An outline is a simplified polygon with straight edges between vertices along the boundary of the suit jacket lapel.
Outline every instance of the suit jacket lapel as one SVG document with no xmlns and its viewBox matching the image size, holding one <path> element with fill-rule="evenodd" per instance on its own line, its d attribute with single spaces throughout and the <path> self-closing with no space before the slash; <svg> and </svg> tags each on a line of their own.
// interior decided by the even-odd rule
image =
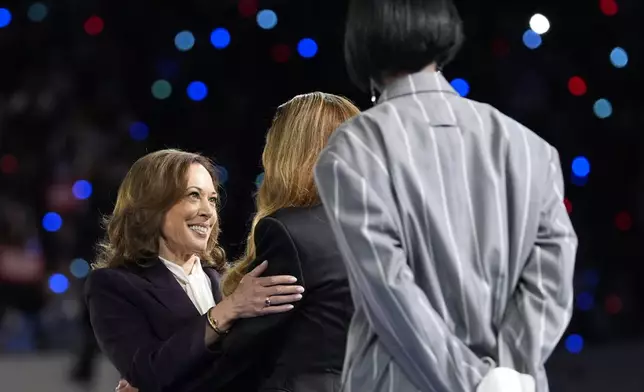
<svg viewBox="0 0 644 392">
<path fill-rule="evenodd" d="M 153 259 L 149 259 L 137 264 L 138 273 L 152 284 L 146 290 L 178 318 L 184 318 L 193 317 L 200 314 L 186 293 L 169 270 L 163 264 L 157 257 Z"/>
<path fill-rule="evenodd" d="M 220 302 L 223 298 L 222 297 L 220 285 L 220 274 L 213 268 L 204 266 L 204 270 L 210 279 L 214 299 L 216 304 Z"/>
</svg>

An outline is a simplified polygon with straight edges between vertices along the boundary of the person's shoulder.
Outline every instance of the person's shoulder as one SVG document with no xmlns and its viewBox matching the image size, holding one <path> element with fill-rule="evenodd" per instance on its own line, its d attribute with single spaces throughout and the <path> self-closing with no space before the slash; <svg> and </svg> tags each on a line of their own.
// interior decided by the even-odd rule
<svg viewBox="0 0 644 392">
<path fill-rule="evenodd" d="M 137 276 L 132 270 L 124 266 L 120 267 L 110 267 L 93 269 L 89 274 L 85 282 L 85 292 L 89 293 L 106 289 L 122 288 L 125 286 L 124 283 Z"/>
</svg>

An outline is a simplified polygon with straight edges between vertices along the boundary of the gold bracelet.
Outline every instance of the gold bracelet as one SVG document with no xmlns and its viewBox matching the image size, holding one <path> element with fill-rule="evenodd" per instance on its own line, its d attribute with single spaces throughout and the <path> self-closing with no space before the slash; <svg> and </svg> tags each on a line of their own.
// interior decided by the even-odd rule
<svg viewBox="0 0 644 392">
<path fill-rule="evenodd" d="M 212 318 L 210 310 L 207 313 L 207 318 L 208 322 L 215 332 L 220 336 L 225 335 L 229 333 L 229 330 L 222 331 L 219 327 L 218 322 L 216 319 Z"/>
</svg>

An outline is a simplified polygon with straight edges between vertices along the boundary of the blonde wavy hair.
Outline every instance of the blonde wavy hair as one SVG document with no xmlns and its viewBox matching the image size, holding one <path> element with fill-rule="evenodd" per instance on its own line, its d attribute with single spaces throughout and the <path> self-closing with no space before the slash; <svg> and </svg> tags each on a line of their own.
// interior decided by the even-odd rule
<svg viewBox="0 0 644 392">
<path fill-rule="evenodd" d="M 259 188 L 256 198 L 256 213 L 253 218 L 250 232 L 247 240 L 245 252 L 223 276 L 222 291 L 225 296 L 230 295 L 236 288 L 256 256 L 254 237 L 254 230 L 260 220 L 283 208 L 313 206 L 321 203 L 314 181 L 314 167 L 319 155 L 326 145 L 330 136 L 338 126 L 360 112 L 352 102 L 341 96 L 319 92 L 299 95 L 278 107 L 271 126 L 268 132 L 262 158 L 264 170 L 264 178 Z"/>
<path fill-rule="evenodd" d="M 98 256 L 92 268 L 114 268 L 125 264 L 138 262 L 144 259 L 157 257 L 162 225 L 166 212 L 182 198 L 187 186 L 187 172 L 192 164 L 199 164 L 205 167 L 211 175 L 215 189 L 218 187 L 216 170 L 211 160 L 199 154 L 186 152 L 174 149 L 166 149 L 147 154 L 136 161 L 126 175 L 119 188 L 116 203 L 112 214 L 104 219 L 106 234 L 104 239 L 97 244 Z M 220 272 L 224 271 L 226 261 L 224 250 L 218 245 L 218 237 L 220 233 L 219 220 L 216 219 L 205 251 L 199 254 L 202 264 L 211 266 Z"/>
</svg>

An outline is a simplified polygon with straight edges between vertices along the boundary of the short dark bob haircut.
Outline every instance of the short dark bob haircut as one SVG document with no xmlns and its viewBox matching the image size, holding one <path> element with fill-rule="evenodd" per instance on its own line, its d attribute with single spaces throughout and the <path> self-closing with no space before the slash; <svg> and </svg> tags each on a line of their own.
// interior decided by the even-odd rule
<svg viewBox="0 0 644 392">
<path fill-rule="evenodd" d="M 380 88 L 385 78 L 401 74 L 415 73 L 434 62 L 440 69 L 451 61 L 462 45 L 464 38 L 462 21 L 452 0 L 350 0 L 345 37 L 344 49 L 348 73 L 355 84 L 364 91 L 369 91 L 371 80 Z"/>
</svg>

